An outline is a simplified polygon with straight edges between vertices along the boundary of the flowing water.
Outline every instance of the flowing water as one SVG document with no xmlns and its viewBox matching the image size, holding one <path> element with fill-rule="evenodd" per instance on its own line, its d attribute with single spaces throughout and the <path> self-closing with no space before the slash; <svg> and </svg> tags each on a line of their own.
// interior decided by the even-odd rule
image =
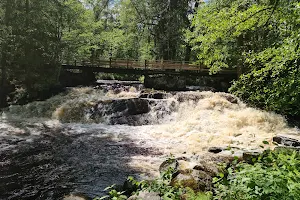
<svg viewBox="0 0 300 200">
<path fill-rule="evenodd" d="M 13 106 L 7 111 L 3 112 L 0 123 L 0 199 L 61 199 L 70 193 L 81 194 L 91 197 L 103 194 L 103 189 L 113 183 L 122 184 L 128 175 L 139 177 L 149 177 L 157 175 L 160 163 L 171 154 L 176 157 L 183 156 L 191 158 L 195 163 L 206 156 L 213 156 L 207 153 L 209 147 L 230 147 L 243 150 L 256 150 L 261 148 L 262 140 L 271 142 L 273 135 L 284 134 L 296 138 L 300 138 L 298 129 L 288 127 L 286 121 L 282 116 L 249 107 L 232 95 L 223 93 L 203 92 L 180 92 L 172 94 L 164 94 L 164 99 L 139 99 L 140 91 L 133 87 L 124 91 L 105 90 L 89 88 L 73 88 L 64 93 L 42 102 L 35 102 L 22 106 Z"/>
</svg>

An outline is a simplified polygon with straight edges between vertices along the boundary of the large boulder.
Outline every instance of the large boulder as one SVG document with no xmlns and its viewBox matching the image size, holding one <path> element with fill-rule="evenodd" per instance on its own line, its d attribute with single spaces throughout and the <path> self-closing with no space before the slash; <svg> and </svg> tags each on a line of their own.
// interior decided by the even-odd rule
<svg viewBox="0 0 300 200">
<path fill-rule="evenodd" d="M 144 82 L 144 86 L 147 88 L 151 88 L 159 90 L 174 91 L 179 91 L 186 90 L 186 83 L 185 78 L 173 76 L 165 75 L 153 75 L 149 76 L 146 76 Z"/>
<path fill-rule="evenodd" d="M 107 119 L 109 124 L 121 124 L 138 125 L 141 123 L 146 123 L 142 121 L 144 120 L 141 116 L 141 115 L 149 112 L 150 110 L 149 102 L 145 99 L 133 98 L 129 98 L 131 99 L 119 99 L 113 100 L 99 101 L 90 111 L 90 118 L 96 121 L 100 121 L 104 119 Z"/>
<path fill-rule="evenodd" d="M 171 168 L 173 169 L 172 173 L 172 179 L 170 183 L 171 186 L 179 186 L 188 187 L 195 191 L 207 191 L 211 190 L 213 177 L 217 176 L 219 173 L 219 168 L 216 163 L 212 162 L 205 161 L 197 162 L 193 162 L 189 159 L 184 157 L 173 159 L 169 159 L 165 161 L 161 164 L 159 169 L 160 173 L 161 173 Z"/>
<path fill-rule="evenodd" d="M 143 99 L 136 98 L 133 98 L 129 99 L 121 99 L 102 101 L 98 102 L 96 106 L 94 107 L 93 114 L 100 117 L 110 115 L 114 115 L 115 117 L 120 116 L 138 115 L 139 114 L 148 113 L 150 110 L 150 108 L 147 100 Z"/>
<path fill-rule="evenodd" d="M 172 186 L 179 186 L 188 187 L 195 191 L 207 191 L 211 189 L 212 185 L 212 176 L 208 173 L 204 171 L 191 169 L 186 169 L 188 170 L 179 170 L 177 174 L 172 180 L 170 184 Z"/>
</svg>

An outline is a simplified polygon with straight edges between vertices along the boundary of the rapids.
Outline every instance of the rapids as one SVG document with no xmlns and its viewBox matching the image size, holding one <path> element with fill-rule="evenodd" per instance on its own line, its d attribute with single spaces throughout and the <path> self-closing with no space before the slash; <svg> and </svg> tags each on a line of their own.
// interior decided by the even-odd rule
<svg viewBox="0 0 300 200">
<path fill-rule="evenodd" d="M 140 92 L 138 88 L 132 87 L 122 91 L 87 88 L 71 88 L 66 92 L 41 102 L 35 102 L 22 106 L 12 106 L 7 110 L 3 112 L 0 121 L 0 199 L 60 199 L 69 194 L 83 194 L 90 197 L 95 197 L 103 194 L 104 188 L 115 183 L 122 184 L 128 175 L 132 175 L 142 178 L 158 175 L 158 167 L 165 158 L 171 155 L 177 157 L 184 156 L 190 158 L 195 162 L 213 155 L 206 152 L 209 147 L 229 147 L 244 151 L 261 149 L 262 141 L 269 141 L 272 149 L 272 137 L 279 134 L 284 134 L 299 139 L 299 129 L 288 127 L 285 118 L 279 115 L 249 107 L 234 96 L 224 93 L 202 92 L 179 92 L 171 94 L 164 94 L 164 99 L 139 98 Z M 146 103 L 146 108 L 139 109 Z"/>
</svg>

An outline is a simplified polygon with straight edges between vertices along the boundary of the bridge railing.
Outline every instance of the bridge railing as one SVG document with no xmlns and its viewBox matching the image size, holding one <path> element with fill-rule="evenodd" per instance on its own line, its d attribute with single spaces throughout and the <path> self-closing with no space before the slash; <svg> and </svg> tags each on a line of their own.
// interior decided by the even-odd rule
<svg viewBox="0 0 300 200">
<path fill-rule="evenodd" d="M 75 61 L 73 62 L 75 63 L 70 65 L 89 67 L 115 68 L 141 69 L 154 70 L 169 70 L 182 71 L 180 70 L 189 71 L 196 71 L 209 72 L 209 68 L 203 65 L 196 64 L 189 62 L 183 61 L 161 60 L 148 60 L 140 61 L 142 60 L 124 59 L 118 59 L 112 58 L 108 60 L 102 59 L 87 60 L 81 61 Z M 238 73 L 239 69 L 240 68 L 227 68 L 229 69 L 224 69 L 223 68 L 222 73 Z M 67 64 L 65 65 L 69 65 L 71 64 Z"/>
</svg>

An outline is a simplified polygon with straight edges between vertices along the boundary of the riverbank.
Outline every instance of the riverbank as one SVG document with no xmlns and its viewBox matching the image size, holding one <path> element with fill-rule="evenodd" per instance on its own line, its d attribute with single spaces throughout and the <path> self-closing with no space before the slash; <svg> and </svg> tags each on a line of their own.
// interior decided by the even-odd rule
<svg viewBox="0 0 300 200">
<path fill-rule="evenodd" d="M 20 106 L 12 106 L 3 113 L 0 125 L 1 135 L 0 156 L 2 165 L 1 172 L 1 198 L 21 199 L 54 198 L 62 197 L 71 193 L 84 195 L 91 198 L 105 194 L 104 188 L 115 183 L 122 185 L 127 176 L 133 176 L 139 179 L 148 179 L 159 175 L 158 169 L 162 162 L 171 155 L 177 158 L 185 158 L 196 165 L 208 158 L 231 157 L 243 155 L 245 151 L 262 151 L 261 145 L 263 141 L 270 141 L 264 148 L 273 148 L 272 139 L 275 135 L 285 134 L 296 139 L 300 136 L 298 129 L 288 126 L 285 118 L 279 115 L 249 107 L 234 96 L 229 94 L 208 91 L 204 92 L 191 91 L 187 92 L 173 92 L 169 93 L 143 89 L 132 85 L 115 87 L 104 85 L 96 87 L 70 88 L 70 89 L 45 101 L 39 101 Z M 211 153 L 213 148 L 221 150 L 219 154 Z"/>
</svg>

